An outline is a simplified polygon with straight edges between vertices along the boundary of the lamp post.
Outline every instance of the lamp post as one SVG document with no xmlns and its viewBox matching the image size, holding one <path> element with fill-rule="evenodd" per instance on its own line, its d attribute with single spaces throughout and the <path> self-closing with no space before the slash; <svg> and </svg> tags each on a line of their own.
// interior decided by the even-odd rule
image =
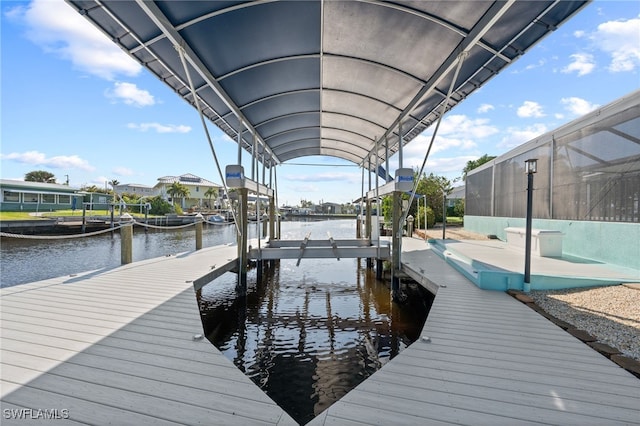
<svg viewBox="0 0 640 426">
<path fill-rule="evenodd" d="M 443 219 L 442 217 L 443 222 L 443 226 L 442 239 L 444 240 L 446 237 L 446 193 L 444 188 L 442 188 L 443 200 L 442 205 L 443 209 L 442 211 Z"/>
<path fill-rule="evenodd" d="M 428 222 L 427 217 L 428 219 L 427 212 L 427 197 L 425 193 L 424 198 L 424 215 L 425 237 L 425 241 L 427 241 L 427 236 Z"/>
<path fill-rule="evenodd" d="M 529 159 L 525 161 L 525 172 L 527 175 L 527 201 L 526 224 L 525 258 L 524 288 L 525 292 L 530 290 L 530 274 L 531 252 L 532 217 L 533 186 L 533 176 L 537 171 L 537 159 Z"/>
</svg>

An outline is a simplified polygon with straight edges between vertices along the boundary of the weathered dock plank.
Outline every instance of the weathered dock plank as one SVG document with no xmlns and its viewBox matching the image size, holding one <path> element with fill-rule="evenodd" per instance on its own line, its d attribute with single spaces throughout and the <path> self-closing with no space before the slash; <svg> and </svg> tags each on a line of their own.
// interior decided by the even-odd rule
<svg viewBox="0 0 640 426">
<path fill-rule="evenodd" d="M 2 410 L 7 409 L 3 424 L 28 424 L 39 420 L 28 417 L 39 409 L 66 410 L 69 422 L 97 424 L 108 422 L 114 424 L 209 424 L 296 424 L 293 420 L 205 339 L 193 337 L 204 333 L 192 283 L 202 277 L 215 275 L 217 265 L 227 267 L 229 256 L 235 252 L 236 247 L 223 246 L 135 263 L 110 270 L 101 270 L 3 289 L 0 295 L 2 345 L 0 355 Z"/>
<path fill-rule="evenodd" d="M 313 421 L 310 425 L 362 424 L 459 424 L 468 425 L 491 424 L 540 424 L 621 425 L 640 424 L 640 380 L 532 310 L 504 293 L 479 289 L 430 250 L 423 241 L 404 238 L 402 260 L 415 272 L 420 274 L 418 281 L 437 294 L 419 340 L 401 353 Z"/>
</svg>

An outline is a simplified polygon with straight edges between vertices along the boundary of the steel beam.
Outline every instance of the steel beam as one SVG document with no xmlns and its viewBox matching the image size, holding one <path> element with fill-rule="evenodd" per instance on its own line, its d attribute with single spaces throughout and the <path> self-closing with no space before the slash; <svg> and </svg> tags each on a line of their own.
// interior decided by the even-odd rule
<svg viewBox="0 0 640 426">
<path fill-rule="evenodd" d="M 306 247 L 303 251 L 299 247 L 289 247 L 271 248 L 253 249 L 249 251 L 249 259 L 257 260 L 294 259 L 299 261 L 302 258 L 308 259 L 321 258 L 334 258 L 338 257 L 342 259 L 351 258 L 375 258 L 379 256 L 382 259 L 388 259 L 391 255 L 391 251 L 389 246 L 384 246 L 378 247 L 374 246 L 364 247 L 340 247 L 334 248 L 330 246 L 326 247 Z"/>
</svg>

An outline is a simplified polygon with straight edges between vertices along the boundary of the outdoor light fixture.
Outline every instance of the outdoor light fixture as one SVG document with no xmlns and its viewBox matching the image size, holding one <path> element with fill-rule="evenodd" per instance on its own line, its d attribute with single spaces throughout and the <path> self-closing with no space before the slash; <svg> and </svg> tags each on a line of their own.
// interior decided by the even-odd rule
<svg viewBox="0 0 640 426">
<path fill-rule="evenodd" d="M 525 160 L 525 173 L 528 174 L 532 174 L 537 172 L 537 159 L 527 159 L 529 160 Z"/>
<path fill-rule="evenodd" d="M 533 176 L 537 171 L 537 159 L 529 159 L 525 161 L 525 171 L 527 175 L 527 199 L 526 222 L 525 258 L 524 287 L 524 291 L 528 292 L 530 289 L 530 275 L 531 253 L 532 216 L 533 188 Z"/>
</svg>

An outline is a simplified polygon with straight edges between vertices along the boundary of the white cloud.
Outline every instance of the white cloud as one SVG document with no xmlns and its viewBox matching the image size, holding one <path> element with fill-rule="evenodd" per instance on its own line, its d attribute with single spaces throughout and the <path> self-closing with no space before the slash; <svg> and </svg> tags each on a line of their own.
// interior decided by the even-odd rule
<svg viewBox="0 0 640 426">
<path fill-rule="evenodd" d="M 35 0 L 25 7 L 18 7 L 11 10 L 7 16 L 21 21 L 28 27 L 26 35 L 29 39 L 44 50 L 72 62 L 77 69 L 112 81 L 116 75 L 136 76 L 142 67 L 71 7 L 61 0 L 56 1 L 46 0 Z"/>
<path fill-rule="evenodd" d="M 155 99 L 148 91 L 140 89 L 133 83 L 119 82 L 115 82 L 113 89 L 105 91 L 105 95 L 113 101 L 114 103 L 120 101 L 128 105 L 139 107 L 150 106 L 155 104 Z"/>
<path fill-rule="evenodd" d="M 47 157 L 46 154 L 36 151 L 28 151 L 21 153 L 0 154 L 0 159 L 5 160 L 9 160 L 21 163 L 37 166 L 45 166 L 53 168 L 72 169 L 78 169 L 88 171 L 92 171 L 96 169 L 85 160 L 76 155 L 68 156 L 59 156 Z"/>
<path fill-rule="evenodd" d="M 598 108 L 600 105 L 591 103 L 583 99 L 576 97 L 570 97 L 568 98 L 562 98 L 560 102 L 564 105 L 565 109 L 575 116 L 581 116 L 586 114 Z"/>
<path fill-rule="evenodd" d="M 497 145 L 498 148 L 510 149 L 520 145 L 533 139 L 547 132 L 547 128 L 544 124 L 538 123 L 524 128 L 510 127 L 506 129 L 506 134 Z"/>
<path fill-rule="evenodd" d="M 119 176 L 130 176 L 134 175 L 133 169 L 132 171 L 131 169 L 124 167 L 117 167 L 112 170 L 112 172 L 115 174 Z"/>
<path fill-rule="evenodd" d="M 187 133 L 191 131 L 191 127 L 186 125 L 172 125 L 174 124 L 165 125 L 158 123 L 131 123 L 127 124 L 128 128 L 146 132 L 150 130 L 154 130 L 158 133 Z"/>
<path fill-rule="evenodd" d="M 536 118 L 545 117 L 542 106 L 536 102 L 532 101 L 525 101 L 517 110 L 517 116 L 524 118 L 528 118 L 532 117 Z"/>
<path fill-rule="evenodd" d="M 425 168 L 426 174 L 433 173 L 437 175 L 454 175 L 458 176 L 462 174 L 462 171 L 466 165 L 467 162 L 473 160 L 477 160 L 480 155 L 465 155 L 467 156 L 446 157 L 429 159 Z"/>
<path fill-rule="evenodd" d="M 546 64 L 546 60 L 544 59 L 540 59 L 538 62 L 530 64 L 525 67 L 525 70 L 530 70 L 542 67 Z"/>
<path fill-rule="evenodd" d="M 102 175 L 91 180 L 91 183 L 94 184 L 99 187 L 104 187 L 107 189 L 111 188 L 108 184 L 108 182 L 112 180 Z M 107 182 L 107 185 L 104 184 Z"/>
<path fill-rule="evenodd" d="M 236 141 L 225 133 L 224 133 L 219 137 L 215 138 L 216 141 L 219 140 L 223 142 L 231 143 L 235 144 L 236 142 Z"/>
<path fill-rule="evenodd" d="M 578 30 L 574 31 L 574 36 L 577 38 L 583 38 L 586 34 L 586 32 L 582 30 Z"/>
<path fill-rule="evenodd" d="M 475 148 L 478 145 L 473 140 L 466 138 L 447 137 L 444 133 L 436 137 L 429 155 L 445 151 L 454 148 L 466 150 Z M 426 152 L 431 141 L 431 135 L 422 134 L 417 137 L 409 144 L 404 147 L 405 158 L 408 159 L 415 157 L 421 160 L 423 159 Z"/>
<path fill-rule="evenodd" d="M 325 173 L 320 173 L 304 175 L 289 175 L 285 178 L 288 180 L 302 182 L 331 182 L 354 183 L 361 183 L 361 173 L 329 172 L 323 172 Z"/>
<path fill-rule="evenodd" d="M 560 71 L 568 74 L 576 71 L 578 76 L 583 76 L 589 74 L 594 70 L 595 66 L 595 62 L 594 58 L 592 54 L 584 53 L 576 53 L 569 56 L 574 61 Z"/>
<path fill-rule="evenodd" d="M 310 194 L 308 193 L 315 193 L 320 191 L 320 189 L 317 185 L 309 184 L 306 184 L 302 185 L 297 185 L 290 187 L 291 190 L 302 199 L 309 199 L 308 195 Z"/>
<path fill-rule="evenodd" d="M 431 155 L 441 152 L 445 152 L 451 149 L 455 149 L 457 153 L 470 151 L 475 149 L 480 142 L 499 132 L 496 127 L 490 124 L 490 120 L 486 119 L 472 119 L 464 115 L 459 114 L 457 115 L 448 115 L 444 117 L 430 153 L 430 158 L 427 163 L 431 168 L 432 162 Z M 432 138 L 433 131 L 436 127 L 432 126 L 409 143 L 404 148 L 403 167 L 420 167 Z"/>
<path fill-rule="evenodd" d="M 477 110 L 478 113 L 486 113 L 490 111 L 495 109 L 495 107 L 493 105 L 484 103 L 486 104 L 483 104 L 479 106 Z"/>
<path fill-rule="evenodd" d="M 483 139 L 498 132 L 497 128 L 489 124 L 491 120 L 485 119 L 472 119 L 464 115 L 459 114 L 455 115 L 448 115 L 443 118 L 436 140 L 440 136 L 447 136 L 451 138 L 464 139 L 470 140 Z M 432 126 L 415 139 L 423 138 L 430 139 L 435 126 Z"/>
<path fill-rule="evenodd" d="M 608 68 L 611 72 L 617 72 L 632 71 L 640 66 L 640 17 L 627 20 L 611 21 L 600 24 L 595 32 L 591 35 L 591 39 L 597 48 L 607 53 L 611 56 L 611 61 Z"/>
</svg>

